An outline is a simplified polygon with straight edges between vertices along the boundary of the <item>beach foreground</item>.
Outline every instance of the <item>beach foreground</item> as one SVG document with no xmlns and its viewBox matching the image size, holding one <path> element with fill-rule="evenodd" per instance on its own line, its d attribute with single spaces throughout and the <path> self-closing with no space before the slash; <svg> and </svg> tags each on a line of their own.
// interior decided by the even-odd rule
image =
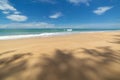
<svg viewBox="0 0 120 80">
<path fill-rule="evenodd" d="M 6 40 L 0 41 L 0 80 L 120 80 L 120 31 L 115 31 L 113 32 L 107 32 L 89 33 L 85 33 L 68 35 L 51 37 L 43 38 L 32 38 L 28 39 L 10 40 Z"/>
</svg>

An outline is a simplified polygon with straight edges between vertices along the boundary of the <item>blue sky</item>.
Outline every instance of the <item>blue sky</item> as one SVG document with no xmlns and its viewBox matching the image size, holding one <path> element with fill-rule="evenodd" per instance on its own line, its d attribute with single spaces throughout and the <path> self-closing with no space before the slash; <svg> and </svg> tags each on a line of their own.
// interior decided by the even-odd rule
<svg viewBox="0 0 120 80">
<path fill-rule="evenodd" d="M 83 28 L 120 28 L 120 0 L 0 0 L 0 28 L 55 28 L 59 27 L 60 28 L 64 27 Z"/>
</svg>

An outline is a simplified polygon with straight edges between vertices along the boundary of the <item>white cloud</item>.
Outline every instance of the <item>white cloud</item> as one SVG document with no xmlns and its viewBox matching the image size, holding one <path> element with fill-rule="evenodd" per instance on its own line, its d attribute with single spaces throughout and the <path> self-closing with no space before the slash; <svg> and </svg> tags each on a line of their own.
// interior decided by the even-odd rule
<svg viewBox="0 0 120 80">
<path fill-rule="evenodd" d="M 20 14 L 22 12 L 16 11 L 15 10 L 14 14 Z"/>
<path fill-rule="evenodd" d="M 9 14 L 11 12 L 7 11 L 3 11 L 2 13 L 5 14 Z"/>
<path fill-rule="evenodd" d="M 89 6 L 89 2 L 92 0 L 64 0 L 67 1 L 76 5 L 77 5 L 82 3 L 87 5 L 88 6 Z M 35 0 L 33 1 L 37 1 L 49 3 L 57 3 L 57 0 Z"/>
<path fill-rule="evenodd" d="M 113 8 L 114 7 L 109 6 L 105 6 L 103 7 L 99 7 L 95 10 L 92 12 L 98 15 L 102 15 L 103 14 L 107 11 Z"/>
<path fill-rule="evenodd" d="M 20 21 L 18 22 L 22 21 L 26 21 L 27 20 L 27 16 L 23 15 L 22 16 L 18 10 L 17 12 L 17 9 L 12 6 L 9 2 L 8 0 L 0 0 L 0 10 L 1 10 L 3 14 L 7 15 L 7 17 L 6 18 L 11 20 L 14 21 Z"/>
<path fill-rule="evenodd" d="M 27 19 L 27 17 L 23 15 L 19 15 L 13 14 L 14 15 L 9 15 L 5 18 L 15 21 L 26 21 Z"/>
<path fill-rule="evenodd" d="M 49 18 L 56 19 L 62 16 L 62 13 L 60 12 L 58 12 L 54 14 L 49 16 Z"/>
<path fill-rule="evenodd" d="M 75 5 L 82 4 L 86 4 L 87 6 L 91 5 L 88 3 L 92 0 L 68 0 L 69 2 L 75 4 Z"/>
<path fill-rule="evenodd" d="M 16 9 L 12 6 L 9 4 L 8 0 L 0 0 L 0 10 L 7 10 L 16 11 Z"/>
<path fill-rule="evenodd" d="M 54 28 L 55 26 L 55 24 L 52 24 L 44 22 L 32 22 L 28 23 L 16 23 L 4 24 L 0 24 L 0 28 Z"/>
</svg>

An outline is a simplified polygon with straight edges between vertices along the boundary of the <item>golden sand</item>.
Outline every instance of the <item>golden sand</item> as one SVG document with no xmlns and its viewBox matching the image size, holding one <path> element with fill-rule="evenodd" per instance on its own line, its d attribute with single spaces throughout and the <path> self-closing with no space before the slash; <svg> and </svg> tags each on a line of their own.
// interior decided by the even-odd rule
<svg viewBox="0 0 120 80">
<path fill-rule="evenodd" d="M 108 32 L 88 33 L 84 33 L 68 35 L 51 37 L 43 38 L 32 38 L 26 39 L 12 40 L 8 40 L 0 41 L 0 80 L 120 80 L 120 31 L 116 31 L 114 32 Z"/>
</svg>

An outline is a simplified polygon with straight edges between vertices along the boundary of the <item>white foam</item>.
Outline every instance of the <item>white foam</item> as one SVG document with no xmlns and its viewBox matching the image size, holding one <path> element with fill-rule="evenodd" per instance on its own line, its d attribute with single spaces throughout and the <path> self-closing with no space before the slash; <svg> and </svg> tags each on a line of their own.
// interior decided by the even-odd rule
<svg viewBox="0 0 120 80">
<path fill-rule="evenodd" d="M 52 36 L 65 35 L 70 34 L 83 33 L 90 33 L 103 32 L 110 32 L 108 31 L 85 31 L 81 32 L 78 31 L 74 32 L 63 32 L 49 33 L 44 33 L 38 34 L 34 34 L 20 35 L 14 35 L 4 36 L 0 36 L 0 40 L 7 40 L 20 39 L 27 38 L 40 37 L 48 37 Z M 112 31 L 111 29 L 110 31 Z M 118 31 L 120 31 L 119 29 Z"/>
<path fill-rule="evenodd" d="M 0 36 L 0 40 L 6 40 L 19 39 L 26 38 L 39 37 L 44 37 L 55 36 L 60 35 L 71 34 L 69 33 L 60 32 L 58 33 L 47 33 L 35 34 L 21 35 L 14 35 L 4 36 Z"/>
</svg>

